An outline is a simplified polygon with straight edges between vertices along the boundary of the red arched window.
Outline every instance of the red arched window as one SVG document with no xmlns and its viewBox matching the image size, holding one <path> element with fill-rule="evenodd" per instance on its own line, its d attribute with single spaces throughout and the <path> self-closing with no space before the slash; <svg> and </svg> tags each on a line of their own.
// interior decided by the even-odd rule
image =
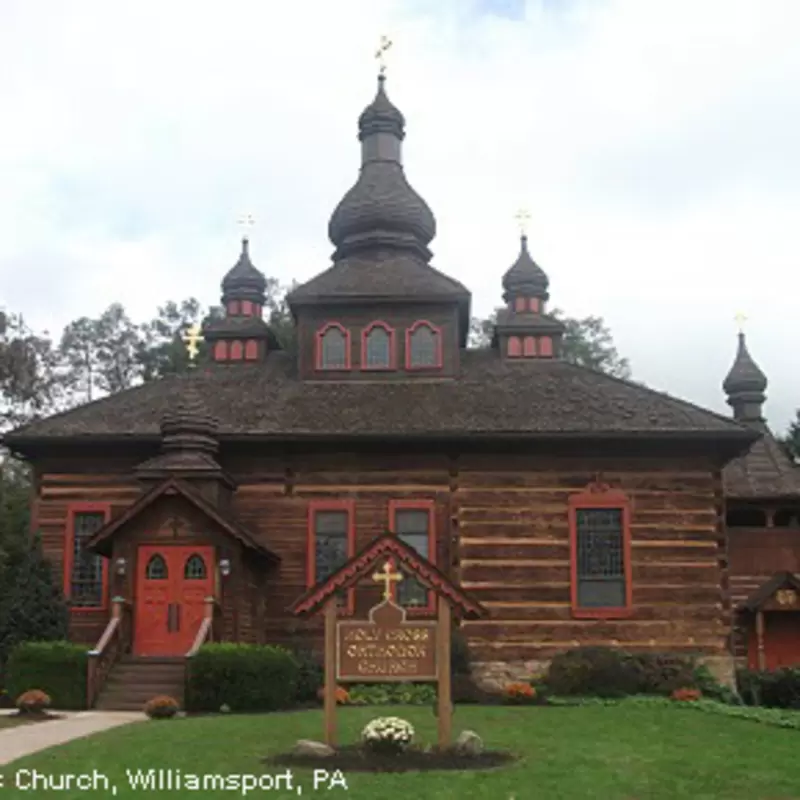
<svg viewBox="0 0 800 800">
<path fill-rule="evenodd" d="M 375 321 L 363 330 L 361 344 L 361 369 L 369 370 L 394 369 L 396 365 L 395 360 L 395 330 L 385 322 Z"/>
<path fill-rule="evenodd" d="M 515 300 L 515 305 L 514 310 L 517 312 L 526 312 L 527 300 L 525 297 L 517 297 Z"/>
<path fill-rule="evenodd" d="M 242 300 L 242 315 L 248 316 L 252 315 L 253 311 L 253 305 L 251 301 L 247 300 Z"/>
<path fill-rule="evenodd" d="M 540 313 L 540 298 L 529 298 L 529 310 L 534 313 Z"/>
<path fill-rule="evenodd" d="M 534 357 L 536 354 L 535 338 L 532 336 L 525 336 L 523 343 L 523 353 L 525 357 Z"/>
<path fill-rule="evenodd" d="M 230 348 L 230 360 L 241 360 L 243 357 L 243 347 L 242 342 L 237 340 L 232 342 Z"/>
<path fill-rule="evenodd" d="M 216 342 L 214 349 L 214 361 L 223 361 L 227 360 L 228 356 L 228 343 L 223 340 Z"/>
<path fill-rule="evenodd" d="M 258 344 L 256 340 L 247 340 L 245 344 L 244 356 L 245 360 L 256 360 L 258 357 Z"/>
<path fill-rule="evenodd" d="M 229 302 L 227 307 L 227 311 L 229 315 L 238 315 L 240 307 L 239 301 L 234 300 Z"/>
<path fill-rule="evenodd" d="M 332 321 L 316 332 L 316 367 L 320 370 L 349 370 L 351 366 L 350 351 L 350 332 L 340 324 Z"/>
<path fill-rule="evenodd" d="M 442 336 L 440 328 L 425 320 L 419 320 L 406 330 L 406 343 L 405 361 L 407 370 L 437 369 L 442 367 Z"/>
<path fill-rule="evenodd" d="M 553 345 L 551 337 L 541 337 L 539 341 L 539 354 L 543 357 L 552 357 L 553 353 Z"/>
<path fill-rule="evenodd" d="M 521 343 L 520 338 L 516 336 L 513 336 L 508 339 L 508 357 L 518 357 L 522 355 L 522 347 Z"/>
</svg>

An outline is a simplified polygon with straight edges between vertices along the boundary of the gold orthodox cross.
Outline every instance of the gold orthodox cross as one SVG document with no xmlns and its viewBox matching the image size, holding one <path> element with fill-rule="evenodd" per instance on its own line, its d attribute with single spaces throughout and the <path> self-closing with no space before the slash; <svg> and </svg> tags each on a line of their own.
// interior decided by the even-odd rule
<svg viewBox="0 0 800 800">
<path fill-rule="evenodd" d="M 190 364 L 193 363 L 199 352 L 198 343 L 203 339 L 201 331 L 201 327 L 197 322 L 190 327 L 182 338 L 186 345 L 186 347 Z"/>
<path fill-rule="evenodd" d="M 374 57 L 378 60 L 379 66 L 379 74 L 384 75 L 386 68 L 386 63 L 385 56 L 387 51 L 391 48 L 393 43 L 386 35 L 381 35 L 379 45 Z"/>
<path fill-rule="evenodd" d="M 372 576 L 372 580 L 376 582 L 381 582 L 384 584 L 383 595 L 384 600 L 392 600 L 393 592 L 392 584 L 403 580 L 403 575 L 398 572 L 393 572 L 393 565 L 391 560 L 387 560 L 381 572 L 375 572 Z"/>
<path fill-rule="evenodd" d="M 530 213 L 525 209 L 520 209 L 515 216 L 515 218 L 519 226 L 520 232 L 521 235 L 526 236 L 528 232 L 528 222 L 530 221 L 531 217 Z"/>
<path fill-rule="evenodd" d="M 740 312 L 735 315 L 734 319 L 737 325 L 739 332 L 742 333 L 744 332 L 744 326 L 747 320 L 746 314 Z"/>
<path fill-rule="evenodd" d="M 249 234 L 255 224 L 255 220 L 252 214 L 243 214 L 238 218 L 237 223 L 242 233 L 242 238 L 249 241 Z"/>
</svg>

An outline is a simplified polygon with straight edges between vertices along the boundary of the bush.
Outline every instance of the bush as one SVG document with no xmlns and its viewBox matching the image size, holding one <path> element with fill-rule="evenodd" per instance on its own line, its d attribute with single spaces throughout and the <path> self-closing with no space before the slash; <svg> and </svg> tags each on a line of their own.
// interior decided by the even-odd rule
<svg viewBox="0 0 800 800">
<path fill-rule="evenodd" d="M 579 647 L 557 655 L 551 661 L 546 680 L 549 690 L 554 694 L 563 696 L 578 695 L 585 695 L 607 698 L 621 697 L 637 693 L 640 685 L 640 673 L 634 660 L 627 654 L 622 651 L 601 647 Z"/>
<path fill-rule="evenodd" d="M 324 667 L 322 662 L 313 651 L 305 648 L 293 648 L 292 653 L 298 665 L 298 671 L 296 695 L 296 702 L 300 704 L 313 703 L 317 698 L 324 684 Z"/>
<path fill-rule="evenodd" d="M 50 696 L 54 707 L 60 709 L 84 710 L 87 706 L 86 688 L 88 655 L 86 646 L 63 641 L 55 642 L 28 642 L 17 645 L 11 652 L 7 667 L 7 686 L 9 695 L 17 697 L 33 687 L 38 687 Z"/>
<path fill-rule="evenodd" d="M 633 668 L 636 672 L 638 681 L 637 692 L 645 694 L 670 695 L 676 690 L 686 687 L 695 688 L 695 671 L 697 667 L 695 657 L 665 653 L 642 653 L 629 656 Z"/>
<path fill-rule="evenodd" d="M 282 647 L 227 643 L 204 645 L 189 662 L 187 673 L 186 708 L 190 711 L 217 712 L 224 704 L 234 711 L 268 711 L 290 708 L 296 703 L 299 671 L 298 663 L 289 651 Z"/>
<path fill-rule="evenodd" d="M 699 700 L 702 696 L 699 690 L 691 688 L 681 688 L 674 690 L 671 694 L 671 699 L 680 702 L 694 702 Z"/>
<path fill-rule="evenodd" d="M 395 717 L 384 717 L 374 719 L 366 725 L 362 732 L 362 741 L 366 749 L 376 753 L 393 755 L 401 753 L 411 745 L 414 735 L 414 728 L 408 721 Z"/>
<path fill-rule="evenodd" d="M 20 712 L 24 714 L 40 714 L 45 712 L 51 705 L 51 697 L 42 691 L 37 689 L 32 689 L 23 693 L 17 698 L 16 705 Z"/>
<path fill-rule="evenodd" d="M 513 704 L 529 704 L 535 702 L 537 698 L 536 690 L 528 683 L 517 682 L 509 684 L 504 688 L 504 696 L 507 702 Z"/>
<path fill-rule="evenodd" d="M 427 705 L 436 701 L 437 693 L 435 685 L 426 684 L 400 683 L 353 684 L 349 688 L 349 703 L 353 705 L 392 705 L 396 704 L 409 705 Z"/>
<path fill-rule="evenodd" d="M 743 700 L 747 705 L 761 705 L 772 708 L 791 709 L 800 709 L 800 669 L 794 668 L 783 668 L 772 671 L 740 670 L 737 674 L 737 684 Z"/>
<path fill-rule="evenodd" d="M 174 698 L 164 695 L 160 695 L 153 698 L 147 702 L 144 708 L 144 712 L 150 719 L 168 719 L 173 717 L 179 712 L 179 704 Z"/>
</svg>

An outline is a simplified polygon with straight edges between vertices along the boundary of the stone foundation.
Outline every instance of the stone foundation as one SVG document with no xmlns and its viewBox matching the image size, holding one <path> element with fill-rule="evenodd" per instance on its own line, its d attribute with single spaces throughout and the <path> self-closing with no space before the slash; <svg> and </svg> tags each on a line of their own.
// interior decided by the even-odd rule
<svg viewBox="0 0 800 800">
<path fill-rule="evenodd" d="M 510 682 L 529 681 L 533 678 L 538 678 L 546 672 L 550 661 L 537 660 L 505 662 L 501 661 L 483 662 L 472 663 L 472 676 L 478 686 L 489 691 L 503 690 Z"/>
</svg>

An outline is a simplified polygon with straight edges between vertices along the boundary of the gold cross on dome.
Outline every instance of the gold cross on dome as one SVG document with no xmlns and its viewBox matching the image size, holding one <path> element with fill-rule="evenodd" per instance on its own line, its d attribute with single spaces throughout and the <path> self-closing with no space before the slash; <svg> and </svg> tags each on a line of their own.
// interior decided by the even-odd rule
<svg viewBox="0 0 800 800">
<path fill-rule="evenodd" d="M 381 35 L 379 43 L 379 47 L 375 53 L 375 57 L 378 61 L 379 65 L 379 74 L 384 75 L 386 68 L 386 62 L 385 57 L 387 52 L 392 46 L 393 42 L 385 35 Z"/>
<path fill-rule="evenodd" d="M 734 319 L 737 325 L 739 332 L 742 333 L 744 332 L 744 326 L 748 318 L 744 313 L 740 312 L 735 315 Z"/>
<path fill-rule="evenodd" d="M 515 218 L 519 226 L 520 232 L 523 236 L 527 235 L 528 229 L 528 222 L 530 221 L 531 217 L 530 213 L 525 209 L 520 209 L 515 216 Z"/>
<path fill-rule="evenodd" d="M 192 364 L 199 353 L 198 343 L 203 340 L 201 326 L 197 323 L 194 324 L 188 328 L 187 332 L 182 336 L 182 340 L 186 343 L 186 348 L 190 364 Z"/>
<path fill-rule="evenodd" d="M 381 572 L 375 572 L 372 576 L 372 580 L 376 582 L 381 582 L 384 584 L 383 593 L 383 599 L 388 600 L 392 599 L 393 593 L 393 584 L 403 580 L 403 575 L 398 572 L 393 572 L 393 564 L 391 560 L 387 560 Z"/>
<path fill-rule="evenodd" d="M 249 239 L 250 232 L 255 224 L 255 220 L 252 214 L 243 214 L 238 218 L 237 223 L 242 233 L 242 239 Z"/>
</svg>

